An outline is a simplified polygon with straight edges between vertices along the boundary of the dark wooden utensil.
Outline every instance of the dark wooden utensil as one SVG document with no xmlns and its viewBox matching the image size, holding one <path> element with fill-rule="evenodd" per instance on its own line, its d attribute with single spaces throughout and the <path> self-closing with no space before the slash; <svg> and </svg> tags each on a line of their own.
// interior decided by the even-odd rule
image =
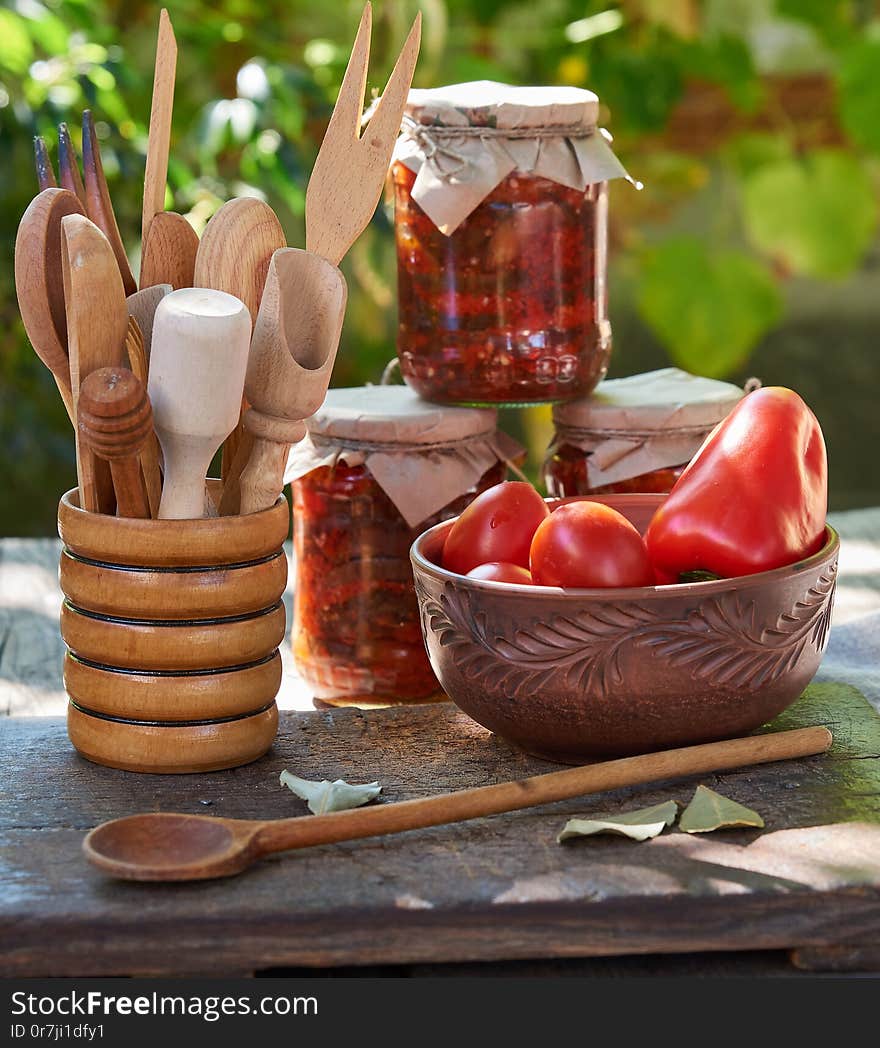
<svg viewBox="0 0 880 1048">
<path fill-rule="evenodd" d="M 151 518 L 149 498 L 142 473 L 140 455 L 153 434 L 152 411 L 145 387 L 131 371 L 122 367 L 103 367 L 89 374 L 80 387 L 77 413 L 80 439 L 96 456 L 109 462 L 119 517 Z"/>
<path fill-rule="evenodd" d="M 122 880 L 173 881 L 209 879 L 237 874 L 265 855 L 285 850 L 338 842 L 467 820 L 623 787 L 799 757 L 826 752 L 833 738 L 825 727 L 817 726 L 626 758 L 438 796 L 323 815 L 279 820 L 243 820 L 170 813 L 140 814 L 104 823 L 88 833 L 82 846 L 88 861 Z"/>
</svg>

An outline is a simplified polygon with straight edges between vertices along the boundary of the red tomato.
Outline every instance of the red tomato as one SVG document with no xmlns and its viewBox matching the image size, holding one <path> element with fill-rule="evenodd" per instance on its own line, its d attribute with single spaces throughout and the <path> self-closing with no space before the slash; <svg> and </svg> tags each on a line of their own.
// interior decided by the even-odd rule
<svg viewBox="0 0 880 1048">
<path fill-rule="evenodd" d="M 451 528 L 447 536 L 443 553 L 443 566 L 450 571 L 465 574 L 478 565 L 493 562 L 504 562 L 528 568 L 531 540 L 538 526 L 549 514 L 548 508 L 535 488 L 524 482 L 504 482 L 482 492 L 465 510 Z"/>
<path fill-rule="evenodd" d="M 538 585 L 591 588 L 648 586 L 654 584 L 654 575 L 643 539 L 635 527 L 617 511 L 600 503 L 584 501 L 565 504 L 556 509 L 537 529 L 531 545 L 530 563 L 533 582 Z"/>
<path fill-rule="evenodd" d="M 521 566 L 510 563 L 496 561 L 479 565 L 467 572 L 467 577 L 475 579 L 529 585 L 533 584 L 530 572 Z"/>
</svg>

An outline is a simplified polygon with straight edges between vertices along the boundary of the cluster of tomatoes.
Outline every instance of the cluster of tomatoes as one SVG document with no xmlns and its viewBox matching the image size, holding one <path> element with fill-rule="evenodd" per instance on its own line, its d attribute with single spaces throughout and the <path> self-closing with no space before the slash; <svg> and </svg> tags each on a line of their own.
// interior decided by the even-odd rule
<svg viewBox="0 0 880 1048">
<path fill-rule="evenodd" d="M 526 482 L 506 482 L 489 489 L 475 499 L 450 529 L 443 551 L 444 568 L 477 579 L 523 584 L 571 587 L 621 587 L 654 585 L 655 578 L 644 541 L 635 527 L 617 511 L 598 502 L 583 501 L 564 504 L 552 513 L 536 489 Z"/>
<path fill-rule="evenodd" d="M 548 586 L 596 588 L 649 586 L 748 575 L 789 565 L 818 552 L 824 544 L 827 501 L 827 461 L 823 438 L 817 419 L 796 393 L 777 386 L 750 392 L 712 432 L 653 516 L 644 538 L 624 516 L 604 504 L 587 500 L 563 504 L 551 512 L 537 491 L 527 482 L 502 483 L 482 493 L 450 527 L 441 561 L 448 570 L 482 580 Z"/>
</svg>

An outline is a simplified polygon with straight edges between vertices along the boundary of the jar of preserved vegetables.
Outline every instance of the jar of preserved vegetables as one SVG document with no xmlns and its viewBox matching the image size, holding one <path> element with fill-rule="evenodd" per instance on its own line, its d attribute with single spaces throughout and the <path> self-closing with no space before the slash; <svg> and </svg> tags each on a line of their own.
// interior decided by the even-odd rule
<svg viewBox="0 0 880 1048">
<path fill-rule="evenodd" d="M 611 347 L 611 330 L 607 315 L 607 180 L 627 175 L 597 125 L 598 99 L 591 91 L 564 87 L 519 88 L 488 81 L 410 92 L 392 167 L 395 201 L 399 315 L 397 350 L 404 379 L 423 396 L 436 402 L 462 404 L 525 404 L 571 400 L 589 393 L 606 373 Z"/>
<path fill-rule="evenodd" d="M 323 407 L 307 422 L 308 437 L 292 450 L 285 479 L 292 481 L 295 561 L 293 648 L 297 668 L 318 701 L 335 706 L 379 706 L 444 698 L 426 656 L 409 558 L 410 545 L 422 530 L 460 513 L 477 493 L 503 480 L 510 460 L 520 456 L 520 446 L 496 430 L 496 414 L 493 410 L 449 407 L 426 403 L 404 385 L 329 390 Z"/>
<path fill-rule="evenodd" d="M 725 382 L 694 376 L 674 367 L 624 378 L 602 381 L 592 396 L 553 407 L 555 434 L 543 463 L 542 478 L 549 494 L 559 497 L 593 494 L 639 492 L 668 492 L 714 427 L 725 418 L 745 392 L 738 386 Z"/>
</svg>

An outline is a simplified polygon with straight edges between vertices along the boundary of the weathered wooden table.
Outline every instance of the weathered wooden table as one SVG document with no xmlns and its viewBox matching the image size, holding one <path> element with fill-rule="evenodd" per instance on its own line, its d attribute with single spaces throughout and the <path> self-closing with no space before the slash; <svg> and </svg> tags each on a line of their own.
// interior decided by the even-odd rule
<svg viewBox="0 0 880 1048">
<path fill-rule="evenodd" d="M 140 810 L 176 810 L 249 817 L 283 817 L 305 812 L 305 806 L 277 782 L 282 768 L 313 778 L 380 779 L 385 802 L 547 771 L 553 766 L 522 755 L 457 712 L 450 704 L 383 711 L 286 711 L 271 754 L 245 769 L 179 778 L 125 774 L 89 764 L 71 751 L 61 716 L 0 718 L 0 974 L 45 975 L 227 973 L 336 970 L 409 974 L 486 971 L 546 974 L 783 973 L 790 952 L 801 967 L 880 968 L 880 718 L 858 691 L 819 683 L 773 727 L 826 722 L 836 734 L 834 749 L 821 757 L 699 779 L 764 814 L 767 828 L 690 836 L 675 830 L 643 844 L 616 838 L 595 838 L 559 847 L 554 838 L 568 816 L 689 799 L 698 780 L 627 790 L 468 823 L 272 857 L 236 879 L 187 885 L 139 885 L 112 881 L 87 866 L 79 851 L 84 832 L 99 821 Z M 16 588 L 35 562 L 33 543 L 0 543 L 0 695 L 13 707 L 28 695 L 53 710 L 60 697 L 55 633 L 48 626 L 57 610 L 57 591 Z M 842 619 L 857 619 L 872 598 L 871 535 L 857 565 L 842 558 L 841 589 L 851 588 L 863 605 L 844 603 Z M 842 666 L 840 650 L 829 659 L 833 672 Z"/>
</svg>

